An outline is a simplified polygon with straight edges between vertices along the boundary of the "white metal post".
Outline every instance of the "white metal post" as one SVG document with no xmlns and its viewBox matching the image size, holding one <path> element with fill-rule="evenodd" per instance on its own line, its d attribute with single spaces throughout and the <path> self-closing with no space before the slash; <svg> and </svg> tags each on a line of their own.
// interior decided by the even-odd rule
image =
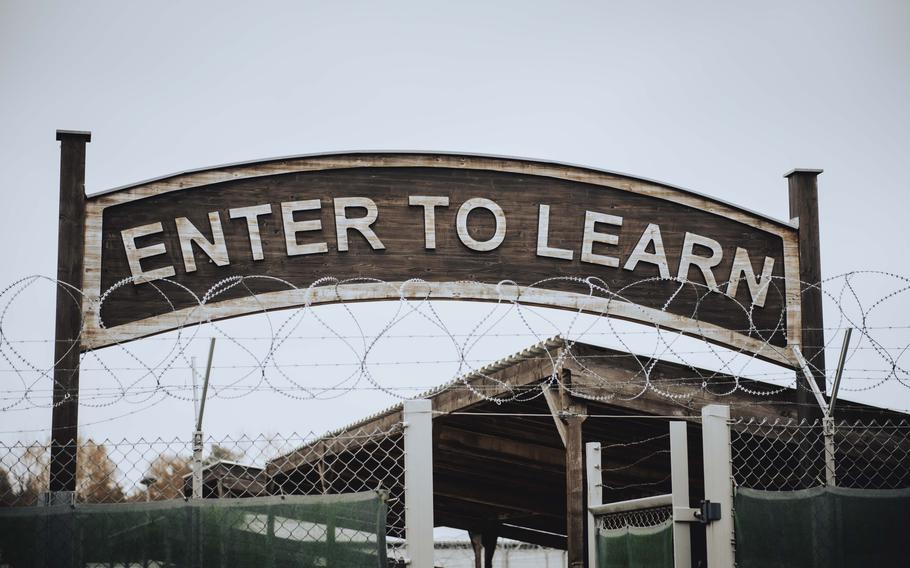
<svg viewBox="0 0 910 568">
<path fill-rule="evenodd" d="M 203 432 L 197 429 L 193 434 L 193 449 L 192 472 L 192 499 L 201 499 L 202 495 L 203 465 L 202 461 L 203 447 Z"/>
<path fill-rule="evenodd" d="M 704 468 L 705 500 L 720 504 L 721 518 L 706 525 L 707 557 L 709 568 L 729 568 L 734 566 L 735 559 L 734 542 L 732 464 L 731 438 L 729 421 L 730 415 L 729 407 L 724 405 L 708 405 L 702 408 L 702 425 Z"/>
<path fill-rule="evenodd" d="M 587 513 L 588 559 L 588 567 L 592 568 L 597 566 L 596 548 L 597 532 L 595 517 L 591 510 L 592 506 L 602 505 L 601 448 L 601 444 L 596 442 L 585 443 L 585 459 L 588 509 Z"/>
<path fill-rule="evenodd" d="M 822 419 L 824 444 L 825 470 L 826 486 L 832 487 L 836 486 L 835 451 L 835 425 L 833 416 L 825 415 Z"/>
<path fill-rule="evenodd" d="M 411 565 L 416 568 L 434 568 L 433 512 L 433 466 L 432 443 L 432 405 L 430 399 L 405 400 L 403 405 L 405 468 L 405 523 L 406 553 Z"/>
<path fill-rule="evenodd" d="M 676 522 L 677 516 L 689 508 L 689 481 L 687 431 L 687 424 L 683 421 L 670 421 L 671 482 L 673 517 L 673 532 L 674 564 L 675 568 L 691 568 L 691 552 L 690 529 L 688 522 Z"/>
</svg>

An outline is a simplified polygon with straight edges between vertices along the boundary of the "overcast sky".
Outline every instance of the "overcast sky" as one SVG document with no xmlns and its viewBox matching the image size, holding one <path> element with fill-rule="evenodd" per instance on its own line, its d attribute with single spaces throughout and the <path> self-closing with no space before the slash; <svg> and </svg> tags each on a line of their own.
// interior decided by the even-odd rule
<svg viewBox="0 0 910 568">
<path fill-rule="evenodd" d="M 576 163 L 671 182 L 782 219 L 788 218 L 785 172 L 795 167 L 824 168 L 819 181 L 823 270 L 827 276 L 864 268 L 910 275 L 907 241 L 908 184 L 905 172 L 910 145 L 910 8 L 908 1 L 622 2 L 144 2 L 41 2 L 0 0 L 0 223 L 2 285 L 31 274 L 55 275 L 59 155 L 55 129 L 91 130 L 85 186 L 88 194 L 185 169 L 284 155 L 363 149 L 412 149 L 497 154 Z M 225 433 L 324 430 L 359 418 L 361 413 L 393 402 L 370 391 L 332 402 L 296 401 L 270 392 L 232 402 L 215 400 L 209 408 L 208 430 Z M 88 432 L 103 436 L 147 434 L 190 435 L 192 404 L 173 400 L 118 420 L 109 419 L 144 407 L 134 400 L 80 413 Z M 5 320 L 3 328 L 17 337 L 47 340 L 53 338 L 53 289 L 47 286 L 27 296 Z M 49 409 L 0 412 L 0 431 L 47 428 Z M 892 382 L 862 399 L 910 409 L 910 390 Z M 528 336 L 479 347 L 479 358 L 502 355 L 532 341 Z M 473 308 L 445 312 L 454 327 L 466 326 L 483 311 Z M 388 362 L 413 357 L 413 345 L 389 343 L 383 355 Z M 451 366 L 439 369 L 439 381 L 424 368 L 416 385 L 427 386 L 450 378 Z M 225 345 L 218 363 L 242 367 L 244 358 Z M 894 281 L 868 281 L 868 296 L 894 288 Z M 888 325 L 907 325 L 907 313 L 893 310 L 885 314 Z M 343 313 L 327 308 L 326 317 L 344 328 Z M 363 308 L 364 319 L 382 319 L 382 308 Z M 345 359 L 334 346 L 325 348 L 325 361 Z M 228 326 L 235 334 L 255 328 L 255 322 Z M 33 352 L 48 367 L 48 355 L 38 347 Z M 157 343 L 140 347 L 153 357 Z M 192 353 L 204 357 L 204 341 Z M 1 379 L 20 389 L 4 371 Z"/>
</svg>

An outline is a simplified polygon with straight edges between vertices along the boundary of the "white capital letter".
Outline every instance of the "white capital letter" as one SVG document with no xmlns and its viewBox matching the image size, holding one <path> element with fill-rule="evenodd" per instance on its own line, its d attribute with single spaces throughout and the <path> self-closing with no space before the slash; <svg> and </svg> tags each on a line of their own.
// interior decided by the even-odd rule
<svg viewBox="0 0 910 568">
<path fill-rule="evenodd" d="M 651 223 L 647 226 L 635 248 L 628 258 L 623 268 L 630 271 L 634 271 L 639 261 L 640 262 L 650 263 L 658 266 L 661 278 L 670 278 L 670 274 L 659 225 Z M 654 253 L 647 253 L 647 247 L 653 243 L 654 249 Z"/>
<path fill-rule="evenodd" d="M 260 229 L 258 220 L 258 216 L 269 215 L 273 212 L 271 204 L 263 204 L 259 205 L 240 208 L 233 208 L 229 210 L 229 215 L 231 219 L 245 218 L 247 223 L 248 232 L 250 240 L 251 251 L 253 260 L 262 260 L 264 257 L 260 234 Z"/>
<path fill-rule="evenodd" d="M 320 219 L 301 221 L 294 221 L 294 212 L 301 211 L 319 210 L 322 206 L 319 199 L 306 200 L 281 203 L 283 225 L 285 236 L 286 248 L 288 256 L 324 253 L 328 252 L 328 247 L 325 242 L 311 243 L 302 245 L 297 242 L 297 233 L 308 231 L 319 231 L 322 227 Z"/>
<path fill-rule="evenodd" d="M 506 220 L 503 210 L 497 203 L 485 198 L 471 198 L 464 202 L 457 213 L 456 220 L 457 233 L 462 243 L 470 249 L 483 252 L 494 250 L 503 242 L 506 232 Z M 467 220 L 469 213 L 477 208 L 488 209 L 495 217 L 495 233 L 488 241 L 477 241 L 470 234 L 467 227 Z"/>
<path fill-rule="evenodd" d="M 435 207 L 447 207 L 449 204 L 449 198 L 444 196 L 409 196 L 409 205 L 414 206 L 422 206 L 424 209 L 425 245 L 425 249 L 436 249 L 435 214 Z"/>
<path fill-rule="evenodd" d="M 559 259 L 572 260 L 574 253 L 570 250 L 557 248 L 548 246 L 549 222 L 549 217 L 550 209 L 549 205 L 541 204 L 539 207 L 539 214 L 537 244 L 537 250 L 536 254 L 539 256 L 555 258 Z"/>
<path fill-rule="evenodd" d="M 596 223 L 610 224 L 616 226 L 621 226 L 623 222 L 622 217 L 590 211 L 586 211 L 585 223 L 582 248 L 581 261 L 611 267 L 619 267 L 619 259 L 615 257 L 597 254 L 593 253 L 593 243 L 597 242 L 612 245 L 618 245 L 618 236 L 610 234 L 598 233 L 595 230 Z"/>
<path fill-rule="evenodd" d="M 687 232 L 684 239 L 677 278 L 682 281 L 687 281 L 690 266 L 694 265 L 700 269 L 709 289 L 713 291 L 718 291 L 712 268 L 718 265 L 722 259 L 722 248 L 718 242 L 710 238 Z M 711 249 L 711 257 L 696 256 L 693 251 L 695 244 Z"/>
<path fill-rule="evenodd" d="M 166 253 L 166 245 L 162 242 L 140 248 L 136 248 L 135 239 L 137 238 L 163 232 L 162 222 L 157 222 L 121 231 L 121 236 L 125 249 L 134 285 L 158 279 L 169 278 L 175 276 L 175 269 L 171 265 L 146 272 L 142 270 L 140 261 L 144 258 L 155 256 Z"/>
<path fill-rule="evenodd" d="M 185 217 L 176 218 L 175 221 L 186 273 L 197 271 L 192 245 L 195 243 L 217 266 L 224 266 L 229 264 L 228 253 L 218 211 L 212 211 L 208 215 L 213 238 L 211 242 Z"/>
<path fill-rule="evenodd" d="M 338 251 L 348 251 L 348 240 L 347 236 L 348 230 L 357 230 L 364 236 L 374 250 L 385 248 L 370 226 L 378 219 L 378 208 L 372 199 L 362 197 L 334 198 L 335 221 Z M 357 207 L 366 209 L 367 214 L 363 217 L 353 219 L 347 218 L 346 211 L 347 207 Z"/>
<path fill-rule="evenodd" d="M 731 273 L 726 292 L 729 297 L 735 298 L 740 280 L 744 279 L 748 286 L 753 305 L 760 307 L 764 306 L 774 264 L 774 259 L 770 257 L 765 257 L 760 279 L 756 279 L 748 252 L 744 249 L 737 246 Z"/>
</svg>

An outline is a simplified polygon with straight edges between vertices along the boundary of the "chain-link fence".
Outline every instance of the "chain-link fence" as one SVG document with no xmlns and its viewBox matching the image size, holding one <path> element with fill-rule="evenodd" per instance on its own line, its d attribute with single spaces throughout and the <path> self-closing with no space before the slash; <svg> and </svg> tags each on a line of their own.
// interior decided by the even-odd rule
<svg viewBox="0 0 910 568">
<path fill-rule="evenodd" d="M 906 566 L 907 560 L 903 545 L 906 523 L 910 521 L 910 422 L 901 419 L 863 422 L 836 422 L 829 419 L 817 422 L 734 420 L 730 422 L 731 472 L 735 489 L 732 513 L 735 520 L 734 536 L 736 564 L 744 568 L 778 565 L 805 566 Z"/>
<path fill-rule="evenodd" d="M 731 423 L 732 469 L 734 486 L 771 491 L 788 491 L 828 485 L 861 489 L 897 489 L 910 487 L 910 420 L 895 420 L 835 423 L 827 436 L 822 422 L 806 423 L 793 420 L 735 420 Z"/>
<path fill-rule="evenodd" d="M 67 479 L 75 469 L 74 502 L 82 512 L 97 504 L 108 504 L 106 518 L 115 512 L 126 514 L 132 506 L 155 506 L 155 502 L 192 502 L 195 469 L 203 501 L 221 499 L 224 503 L 240 497 L 247 507 L 263 499 L 293 496 L 326 496 L 357 493 L 381 495 L 387 513 L 384 522 L 390 561 L 403 557 L 404 517 L 404 446 L 402 424 L 395 424 L 390 429 L 358 430 L 342 434 L 322 436 L 304 435 L 210 438 L 204 441 L 201 459 L 194 465 L 192 440 L 81 440 L 77 443 L 75 468 L 63 463 Z M 0 507 L 5 515 L 47 503 L 52 484 L 51 443 L 16 443 L 0 446 Z M 272 527 L 269 534 L 280 537 L 283 529 L 292 540 L 325 540 L 325 522 L 315 523 L 298 519 L 288 528 Z M 339 526 L 331 532 L 333 540 L 359 543 L 370 541 L 368 535 L 354 527 Z M 165 515 L 161 503 L 156 510 L 159 517 L 187 518 L 180 509 Z M 254 524 L 265 522 L 255 514 L 247 512 Z"/>
<path fill-rule="evenodd" d="M 630 527 L 643 528 L 659 526 L 671 520 L 673 516 L 672 506 L 669 505 L 626 512 L 602 515 L 596 517 L 597 527 L 603 530 L 616 530 Z"/>
</svg>

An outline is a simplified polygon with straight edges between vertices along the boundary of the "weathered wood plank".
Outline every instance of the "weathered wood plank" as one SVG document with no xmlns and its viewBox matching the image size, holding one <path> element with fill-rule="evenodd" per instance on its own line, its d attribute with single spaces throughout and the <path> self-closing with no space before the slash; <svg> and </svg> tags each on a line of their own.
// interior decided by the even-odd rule
<svg viewBox="0 0 910 568">
<path fill-rule="evenodd" d="M 57 140 L 61 142 L 57 275 L 55 332 L 51 459 L 49 487 L 50 491 L 76 491 L 76 448 L 79 402 L 79 373 L 83 319 L 81 291 L 83 287 L 83 262 L 85 211 L 85 162 L 86 144 L 92 139 L 89 132 L 57 131 Z"/>
<path fill-rule="evenodd" d="M 764 255 L 774 259 L 775 299 L 753 314 L 761 327 L 778 327 L 776 318 L 787 301 L 787 322 L 794 311 L 792 260 L 796 235 L 792 227 L 677 188 L 625 176 L 555 164 L 470 156 L 407 154 L 354 154 L 290 159 L 218 168 L 165 178 L 92 198 L 88 205 L 85 281 L 90 294 L 85 303 L 89 323 L 86 346 L 94 347 L 155 333 L 180 325 L 305 303 L 303 293 L 283 291 L 281 283 L 262 281 L 251 285 L 261 301 L 249 301 L 240 286 L 221 295 L 218 308 L 205 315 L 193 312 L 190 294 L 178 298 L 175 314 L 150 285 L 126 286 L 109 297 L 100 315 L 91 310 L 103 290 L 129 273 L 121 232 L 132 227 L 161 224 L 161 234 L 152 233 L 136 246 L 160 246 L 166 254 L 144 258 L 145 270 L 174 269 L 177 281 L 200 294 L 226 275 L 270 273 L 304 288 L 321 276 L 380 276 L 395 286 L 348 286 L 346 301 L 398 298 L 399 284 L 417 275 L 431 283 L 410 295 L 419 298 L 429 290 L 435 297 L 498 300 L 494 284 L 507 278 L 526 286 L 550 277 L 596 277 L 645 309 L 639 310 L 623 302 L 586 299 L 587 291 L 566 294 L 584 284 L 552 281 L 527 301 L 657 323 L 756 351 L 763 349 L 756 341 L 735 332 L 745 327 L 745 312 L 738 315 L 724 295 L 716 292 L 700 302 L 699 319 L 715 326 L 702 329 L 686 322 L 693 299 L 680 294 L 664 313 L 659 308 L 676 287 L 669 281 L 625 288 L 628 284 L 662 272 L 646 261 L 628 270 L 603 259 L 629 257 L 650 222 L 664 223 L 663 245 L 674 264 L 681 254 L 698 260 L 700 252 L 681 252 L 689 233 L 708 233 L 722 245 L 723 261 L 716 281 L 725 283 L 737 247 L 746 249 L 757 267 Z M 353 219 L 336 215 L 350 230 L 332 232 L 332 199 L 363 196 L 376 205 L 375 239 L 368 241 Z M 204 239 L 211 238 L 216 262 L 178 236 L 173 222 L 186 218 Z M 582 230 L 590 212 L 624 218 L 613 237 L 602 228 Z M 287 229 L 289 221 L 304 244 L 325 243 L 324 253 L 287 255 L 292 248 Z M 281 204 L 307 201 L 319 204 L 322 212 L 301 210 L 302 219 L 281 216 Z M 426 209 L 410 205 L 412 196 L 445 199 L 432 207 L 436 230 L 430 239 Z M 479 198 L 492 200 L 497 206 L 459 217 L 463 205 Z M 334 289 L 318 290 L 313 303 L 338 301 Z M 472 247 L 471 242 L 499 242 L 503 243 L 485 252 Z M 748 306 L 749 286 L 739 286 L 736 300 Z M 695 262 L 686 276 L 694 282 L 704 280 Z M 761 353 L 766 357 L 788 365 L 787 353 Z M 788 332 L 782 324 L 774 336 L 779 348 Z M 547 229 L 550 241 L 540 248 L 539 226 Z M 548 206 L 546 224 L 538 223 L 543 203 Z M 187 249 L 196 251 L 190 264 L 180 254 Z M 169 297 L 181 295 L 175 287 L 164 284 Z M 487 288 L 468 285 L 462 281 L 486 284 Z M 104 331 L 99 316 L 112 328 Z M 220 219 L 216 230 L 211 214 Z M 580 260 L 584 249 L 590 262 Z"/>
<path fill-rule="evenodd" d="M 813 420 L 821 418 L 821 409 L 817 408 L 807 381 L 814 380 L 823 394 L 826 390 L 825 369 L 825 346 L 823 308 L 823 295 L 821 287 L 822 274 L 821 267 L 817 177 L 823 170 L 796 169 L 788 173 L 790 216 L 798 220 L 799 279 L 803 284 L 800 306 L 801 351 L 812 368 L 814 377 L 807 377 L 797 369 L 800 387 L 797 400 L 800 419 Z"/>
</svg>

